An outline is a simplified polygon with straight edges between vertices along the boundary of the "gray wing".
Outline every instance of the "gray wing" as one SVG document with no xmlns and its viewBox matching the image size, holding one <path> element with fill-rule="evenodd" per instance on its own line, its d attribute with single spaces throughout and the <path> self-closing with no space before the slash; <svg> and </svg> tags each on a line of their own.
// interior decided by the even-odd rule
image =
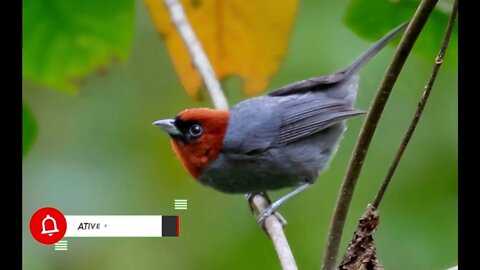
<svg viewBox="0 0 480 270">
<path fill-rule="evenodd" d="M 250 154 L 262 152 L 272 147 L 286 144 L 297 141 L 321 131 L 343 120 L 364 113 L 353 108 L 350 102 L 342 99 L 329 98 L 323 94 L 310 92 L 305 94 L 276 97 L 265 96 L 248 100 L 239 104 L 232 109 L 230 123 L 227 129 L 227 133 L 225 137 L 223 151 L 228 152 Z"/>
<path fill-rule="evenodd" d="M 282 119 L 282 112 L 277 110 L 280 101 L 291 97 L 275 97 L 261 96 L 244 101 L 238 104 L 231 109 L 229 122 L 222 149 L 223 152 L 238 153 L 245 153 L 260 152 L 269 148 L 278 134 L 278 129 L 280 128 Z"/>
<path fill-rule="evenodd" d="M 291 94 L 296 94 L 303 93 L 311 91 L 317 91 L 325 89 L 331 86 L 341 82 L 346 79 L 346 75 L 351 75 L 347 73 L 348 69 L 332 74 L 324 76 L 315 77 L 308 79 L 292 83 L 275 90 L 268 94 L 270 96 L 283 96 Z"/>
<path fill-rule="evenodd" d="M 280 109 L 283 113 L 283 117 L 277 138 L 271 145 L 281 145 L 290 143 L 317 133 L 339 122 L 351 117 L 365 113 L 352 108 L 350 103 L 342 99 L 324 98 L 315 98 L 315 93 L 308 93 L 296 99 L 285 102 L 280 105 Z"/>
</svg>

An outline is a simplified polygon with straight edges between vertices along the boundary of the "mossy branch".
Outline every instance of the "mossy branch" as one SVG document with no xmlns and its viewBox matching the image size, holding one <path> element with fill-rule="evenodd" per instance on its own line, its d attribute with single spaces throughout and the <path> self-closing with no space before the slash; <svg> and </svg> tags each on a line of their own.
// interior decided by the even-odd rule
<svg viewBox="0 0 480 270">
<path fill-rule="evenodd" d="M 359 137 L 349 163 L 337 200 L 329 230 L 323 261 L 322 270 L 333 270 L 336 264 L 340 241 L 342 236 L 345 222 L 356 184 L 362 168 L 377 126 L 394 85 L 412 49 L 414 44 L 436 4 L 439 0 L 423 0 L 419 5 L 408 26 L 396 50 L 392 60 L 385 73 L 376 94 L 372 104 L 369 109 L 364 123 L 361 129 Z"/>
</svg>

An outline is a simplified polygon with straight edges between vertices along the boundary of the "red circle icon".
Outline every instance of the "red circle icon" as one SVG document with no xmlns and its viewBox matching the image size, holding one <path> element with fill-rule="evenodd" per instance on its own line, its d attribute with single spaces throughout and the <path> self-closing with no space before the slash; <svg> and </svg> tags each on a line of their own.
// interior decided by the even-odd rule
<svg viewBox="0 0 480 270">
<path fill-rule="evenodd" d="M 57 242 L 62 239 L 66 232 L 67 226 L 66 220 L 63 214 L 58 210 L 54 208 L 50 207 L 46 207 L 38 210 L 32 215 L 30 222 L 30 230 L 32 235 L 34 239 L 43 244 L 49 245 Z"/>
</svg>

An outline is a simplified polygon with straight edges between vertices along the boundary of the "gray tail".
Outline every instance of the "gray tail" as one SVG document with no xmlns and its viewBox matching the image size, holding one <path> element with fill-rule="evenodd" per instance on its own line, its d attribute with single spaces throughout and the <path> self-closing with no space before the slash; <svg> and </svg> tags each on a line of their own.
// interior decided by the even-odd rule
<svg viewBox="0 0 480 270">
<path fill-rule="evenodd" d="M 373 45 L 366 51 L 361 55 L 347 68 L 343 72 L 346 78 L 358 72 L 358 70 L 374 56 L 380 51 L 393 39 L 408 26 L 409 21 L 408 21 L 398 26 L 387 34 Z"/>
<path fill-rule="evenodd" d="M 339 72 L 324 76 L 316 77 L 292 83 L 278 89 L 270 93 L 269 96 L 283 96 L 292 94 L 296 94 L 304 92 L 321 90 L 330 87 L 335 84 L 337 84 L 349 78 L 358 72 L 361 67 L 366 63 L 382 49 L 393 39 L 408 26 L 409 21 L 408 21 L 398 26 L 378 41 L 360 56 L 347 68 Z"/>
</svg>

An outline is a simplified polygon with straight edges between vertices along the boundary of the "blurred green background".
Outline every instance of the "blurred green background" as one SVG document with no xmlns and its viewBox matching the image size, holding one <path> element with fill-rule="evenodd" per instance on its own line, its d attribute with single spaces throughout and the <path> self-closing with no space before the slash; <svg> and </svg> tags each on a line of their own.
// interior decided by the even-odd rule
<svg viewBox="0 0 480 270">
<path fill-rule="evenodd" d="M 80 84 L 80 91 L 75 95 L 61 93 L 24 80 L 22 93 L 37 122 L 38 134 L 29 152 L 23 159 L 23 265 L 25 269 L 280 269 L 278 260 L 270 240 L 258 226 L 242 195 L 226 195 L 200 185 L 187 175 L 171 150 L 167 136 L 150 125 L 154 120 L 173 116 L 183 108 L 212 106 L 206 97 L 202 102 L 191 100 L 183 90 L 162 41 L 153 26 L 142 0 L 135 3 L 135 22 L 130 56 L 126 62 L 115 61 L 104 70 L 87 76 Z M 375 236 L 379 258 L 386 269 L 443 269 L 457 264 L 457 198 L 457 163 L 458 159 L 457 136 L 457 68 L 447 64 L 440 72 L 430 101 L 380 208 L 380 226 Z M 279 71 L 272 79 L 268 91 L 297 80 L 333 72 L 346 66 L 372 43 L 356 36 L 342 21 L 348 1 L 309 1 L 300 2 L 287 54 Z M 414 112 L 432 67 L 433 59 L 413 53 L 407 62 L 387 106 L 371 147 L 352 202 L 341 247 L 341 257 L 361 215 L 376 193 Z M 66 214 L 179 214 L 181 218 L 181 238 L 70 238 L 68 251 L 54 251 L 53 247 L 40 244 L 31 237 L 29 230 L 29 218 L 39 207 L 54 206 Z M 363 119 L 358 117 L 348 121 L 348 129 L 336 156 L 314 186 L 281 208 L 281 212 L 289 222 L 286 233 L 300 269 L 319 269 L 331 216 L 338 190 Z M 387 48 L 362 70 L 357 108 L 367 109 L 392 54 L 393 48 Z M 231 106 L 245 98 L 241 92 L 241 81 L 237 78 L 231 78 L 223 83 Z M 173 210 L 174 198 L 188 198 L 189 210 Z M 270 193 L 275 199 L 286 191 Z"/>
</svg>

